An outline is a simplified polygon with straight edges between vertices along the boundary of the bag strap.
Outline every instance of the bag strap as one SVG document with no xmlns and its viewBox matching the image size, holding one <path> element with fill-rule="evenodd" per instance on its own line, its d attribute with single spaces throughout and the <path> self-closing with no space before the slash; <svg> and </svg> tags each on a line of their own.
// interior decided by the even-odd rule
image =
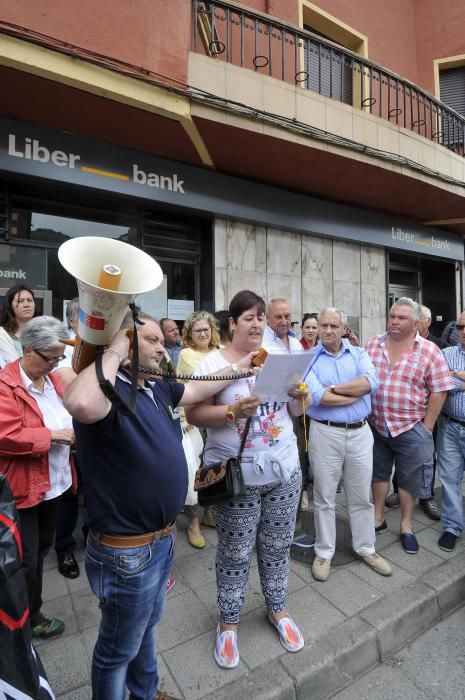
<svg viewBox="0 0 465 700">
<path fill-rule="evenodd" d="M 250 428 L 252 419 L 252 416 L 249 416 L 247 419 L 242 437 L 239 451 L 237 460 L 239 465 L 240 465 L 242 457 L 243 452 Z"/>
<path fill-rule="evenodd" d="M 240 446 L 237 459 L 239 466 L 241 461 L 242 455 L 248 435 L 251 426 L 252 416 L 249 416 L 246 421 L 243 434 L 241 440 Z M 204 466 L 204 457 L 206 449 L 206 440 L 205 440 L 201 457 L 200 467 Z"/>
</svg>

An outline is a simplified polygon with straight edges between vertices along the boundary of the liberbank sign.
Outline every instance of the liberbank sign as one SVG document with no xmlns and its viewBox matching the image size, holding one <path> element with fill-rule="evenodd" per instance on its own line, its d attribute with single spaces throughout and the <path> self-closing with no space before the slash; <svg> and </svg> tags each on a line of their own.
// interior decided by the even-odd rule
<svg viewBox="0 0 465 700">
<path fill-rule="evenodd" d="M 0 171 L 39 178 L 52 183 L 58 182 L 137 198 L 159 204 L 178 207 L 197 214 L 235 219 L 283 230 L 335 238 L 464 261 L 464 244 L 459 236 L 408 221 L 338 204 L 229 176 L 205 169 L 88 139 L 24 122 L 0 118 Z"/>
</svg>

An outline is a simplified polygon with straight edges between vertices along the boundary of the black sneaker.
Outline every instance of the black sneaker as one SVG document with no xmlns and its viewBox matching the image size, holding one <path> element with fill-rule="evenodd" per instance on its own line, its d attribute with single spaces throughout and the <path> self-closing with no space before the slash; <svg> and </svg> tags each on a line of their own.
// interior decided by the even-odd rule
<svg viewBox="0 0 465 700">
<path fill-rule="evenodd" d="M 441 535 L 438 541 L 439 546 L 443 551 L 450 552 L 454 550 L 456 544 L 457 536 L 450 532 L 446 531 Z"/>
</svg>

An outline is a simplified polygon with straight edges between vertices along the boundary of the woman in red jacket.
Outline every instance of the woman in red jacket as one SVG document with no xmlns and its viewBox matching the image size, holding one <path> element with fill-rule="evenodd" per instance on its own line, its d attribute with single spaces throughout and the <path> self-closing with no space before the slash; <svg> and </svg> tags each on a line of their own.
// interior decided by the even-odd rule
<svg viewBox="0 0 465 700">
<path fill-rule="evenodd" d="M 26 572 L 32 633 L 34 638 L 46 638 L 59 635 L 64 629 L 64 623 L 56 618 L 48 619 L 41 613 L 43 561 L 53 542 L 57 509 L 60 495 L 75 482 L 75 474 L 70 462 L 70 446 L 74 441 L 71 417 L 62 404 L 63 385 L 59 377 L 51 372 L 63 357 L 64 346 L 60 339 L 68 336 L 64 324 L 52 317 L 39 316 L 26 323 L 20 334 L 23 356 L 5 367 L 0 373 L 0 471 L 5 474 L 16 501 L 20 519 L 23 548 L 23 561 Z"/>
</svg>

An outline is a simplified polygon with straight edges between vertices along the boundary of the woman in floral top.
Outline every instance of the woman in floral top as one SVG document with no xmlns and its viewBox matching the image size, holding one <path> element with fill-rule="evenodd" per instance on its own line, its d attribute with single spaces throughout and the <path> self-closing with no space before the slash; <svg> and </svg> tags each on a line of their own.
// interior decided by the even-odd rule
<svg viewBox="0 0 465 700">
<path fill-rule="evenodd" d="M 305 643 L 297 626 L 284 610 L 288 588 L 290 551 L 301 487 L 301 473 L 297 446 L 290 415 L 300 415 L 309 402 L 308 391 L 294 388 L 289 391 L 289 401 L 261 403 L 254 393 L 255 376 L 238 379 L 207 402 L 188 408 L 185 412 L 190 423 L 208 428 L 204 460 L 207 465 L 226 457 L 237 456 L 247 417 L 252 417 L 242 461 L 242 470 L 247 489 L 247 495 L 213 507 L 213 514 L 217 525 L 218 543 L 216 566 L 219 617 L 214 654 L 215 659 L 222 668 L 234 668 L 239 662 L 237 635 L 240 612 L 247 590 L 249 569 L 253 550 L 256 545 L 259 574 L 269 622 L 277 629 L 281 643 L 289 651 L 299 651 Z M 246 355 L 260 348 L 266 323 L 264 300 L 253 292 L 246 290 L 235 295 L 230 304 L 229 311 L 232 340 L 229 346 L 206 356 L 199 366 L 198 375 L 212 373 L 237 362 Z"/>
</svg>

